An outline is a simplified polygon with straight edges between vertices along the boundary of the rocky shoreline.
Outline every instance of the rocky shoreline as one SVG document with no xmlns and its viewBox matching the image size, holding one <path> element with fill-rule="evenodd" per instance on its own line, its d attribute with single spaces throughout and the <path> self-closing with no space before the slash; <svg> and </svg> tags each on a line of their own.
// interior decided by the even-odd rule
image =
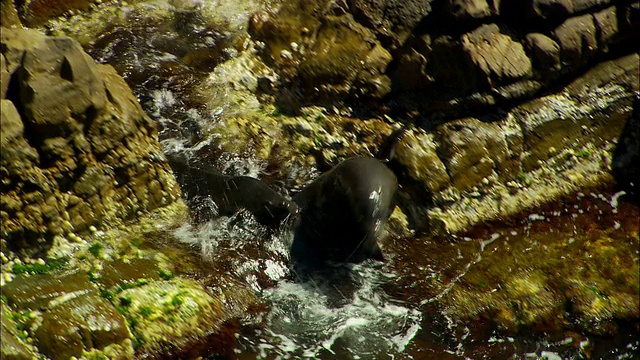
<svg viewBox="0 0 640 360">
<path fill-rule="evenodd" d="M 322 171 L 350 157 L 373 155 L 393 129 L 408 127 L 391 165 L 403 189 L 389 232 L 401 237 L 461 234 L 479 224 L 505 219 L 585 189 L 612 183 L 637 202 L 640 154 L 639 7 L 631 1 L 529 1 L 521 7 L 510 1 L 316 1 L 288 0 L 262 4 L 242 0 L 227 9 L 190 1 L 60 2 L 2 0 L 1 112 L 2 116 L 1 212 L 2 272 L 2 358 L 129 358 L 180 354 L 224 333 L 227 324 L 260 306 L 260 300 L 248 285 L 206 262 L 171 236 L 171 230 L 190 220 L 159 141 L 178 136 L 193 154 L 213 163 L 221 156 L 251 157 L 266 165 L 264 178 L 294 192 Z M 597 315 L 638 320 L 637 299 L 622 296 L 626 302 Z M 188 102 L 170 113 L 158 100 L 168 86 Z M 449 307 L 462 318 L 476 316 L 481 311 L 463 302 Z M 137 52 L 158 51 L 159 65 L 148 66 L 132 55 Z M 637 261 L 623 263 L 636 268 L 623 279 L 638 282 Z M 158 93 L 140 92 L 143 84 L 158 84 Z M 480 295 L 456 289 L 453 293 L 472 298 Z M 194 131 L 184 135 L 188 122 L 196 120 Z M 510 301 L 482 297 L 487 304 Z"/>
</svg>

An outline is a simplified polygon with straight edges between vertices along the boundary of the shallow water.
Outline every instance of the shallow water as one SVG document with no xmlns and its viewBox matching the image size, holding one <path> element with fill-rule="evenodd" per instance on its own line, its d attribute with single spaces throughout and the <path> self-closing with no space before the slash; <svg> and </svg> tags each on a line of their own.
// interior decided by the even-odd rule
<svg viewBox="0 0 640 360">
<path fill-rule="evenodd" d="M 596 294 L 592 302 L 627 301 L 615 292 L 634 294 L 637 303 L 639 207 L 626 202 L 623 195 L 608 187 L 565 199 L 506 221 L 484 224 L 458 236 L 442 239 L 389 237 L 383 246 L 387 262 L 331 267 L 322 273 L 299 277 L 288 268 L 291 233 L 285 230 L 273 234 L 258 226 L 246 212 L 200 224 L 185 224 L 174 233 L 179 240 L 193 247 L 219 271 L 232 274 L 260 294 L 266 305 L 264 313 L 247 317 L 235 331 L 230 358 L 251 359 L 315 358 L 320 359 L 464 359 L 543 358 L 547 359 L 640 358 L 639 322 L 598 321 L 598 309 L 574 302 L 576 294 L 562 287 L 580 283 L 578 292 L 591 287 Z M 95 59 L 114 65 L 130 84 L 145 109 L 159 123 L 161 140 L 166 153 L 181 152 L 206 162 L 216 161 L 216 166 L 226 174 L 263 176 L 265 165 L 248 157 L 221 153 L 213 139 L 203 138 L 200 129 L 215 126 L 233 104 L 207 109 L 194 88 L 218 65 L 238 51 L 230 35 L 215 28 L 198 26 L 197 19 L 177 29 L 174 24 L 142 24 L 112 29 L 87 49 Z M 545 316 L 545 303 L 568 307 L 556 318 Z M 213 60 L 204 67 L 185 61 L 187 53 Z M 586 324 L 579 317 L 588 317 L 589 311 L 596 311 L 593 323 Z M 526 314 L 537 314 L 542 321 L 529 321 Z M 204 358 L 218 359 L 217 354 L 201 353 Z"/>
</svg>

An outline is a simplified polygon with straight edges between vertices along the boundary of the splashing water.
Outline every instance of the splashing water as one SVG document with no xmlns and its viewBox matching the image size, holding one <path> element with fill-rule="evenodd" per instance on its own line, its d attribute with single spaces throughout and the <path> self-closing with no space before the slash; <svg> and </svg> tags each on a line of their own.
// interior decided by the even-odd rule
<svg viewBox="0 0 640 360">
<path fill-rule="evenodd" d="M 370 263 L 349 267 L 338 268 L 335 274 L 303 282 L 284 281 L 264 292 L 264 298 L 272 307 L 264 317 L 266 328 L 257 330 L 252 334 L 245 334 L 241 339 L 242 352 L 253 352 L 259 358 L 324 358 L 328 359 L 341 358 L 378 358 L 401 353 L 420 329 L 422 317 L 420 311 L 390 298 L 381 287 L 385 280 L 394 277 L 376 268 Z"/>
<path fill-rule="evenodd" d="M 288 248 L 291 241 L 291 234 L 287 232 L 272 233 L 268 232 L 247 211 L 242 211 L 230 217 L 219 217 L 200 225 L 184 224 L 175 230 L 174 234 L 179 241 L 198 249 L 203 259 L 243 280 L 255 291 L 259 292 L 285 277 L 288 273 Z"/>
</svg>

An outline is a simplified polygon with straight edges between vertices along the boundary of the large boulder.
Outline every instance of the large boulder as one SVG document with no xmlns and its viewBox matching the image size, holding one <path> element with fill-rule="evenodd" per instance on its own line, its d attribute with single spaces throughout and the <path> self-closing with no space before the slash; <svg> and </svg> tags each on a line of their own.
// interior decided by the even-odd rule
<svg viewBox="0 0 640 360">
<path fill-rule="evenodd" d="M 1 165 L 2 245 L 11 250 L 32 254 L 48 249 L 54 236 L 85 232 L 91 227 L 113 226 L 144 212 L 169 204 L 179 197 L 179 191 L 157 141 L 156 125 L 145 113 L 124 81 L 110 66 L 97 64 L 85 53 L 77 42 L 67 37 L 48 37 L 34 30 L 2 28 L 2 125 L 1 136 L 3 152 Z"/>
<path fill-rule="evenodd" d="M 514 81 L 531 75 L 532 71 L 531 61 L 521 44 L 502 32 L 496 24 L 489 24 L 480 27 L 461 36 L 459 41 L 448 40 L 448 37 L 442 37 L 435 41 L 432 54 L 439 57 L 439 61 L 434 62 L 434 78 L 444 87 L 456 92 L 485 90 L 500 84 L 510 83 Z"/>
</svg>

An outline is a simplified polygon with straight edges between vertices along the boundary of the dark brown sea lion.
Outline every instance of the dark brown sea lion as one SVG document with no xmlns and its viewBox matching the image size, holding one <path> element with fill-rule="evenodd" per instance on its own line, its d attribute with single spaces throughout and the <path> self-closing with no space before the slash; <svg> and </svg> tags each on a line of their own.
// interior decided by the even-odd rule
<svg viewBox="0 0 640 360">
<path fill-rule="evenodd" d="M 319 177 L 292 198 L 301 209 L 299 222 L 295 230 L 291 253 L 293 263 L 312 266 L 327 262 L 359 262 L 369 258 L 379 260 L 384 259 L 378 243 L 388 219 L 394 207 L 394 199 L 398 184 L 396 177 L 382 161 L 371 157 L 361 157 L 344 161 Z"/>
<path fill-rule="evenodd" d="M 183 192 L 193 203 L 193 199 L 209 199 L 215 204 L 217 216 L 231 216 L 244 209 L 251 213 L 259 223 L 272 229 L 278 229 L 285 221 L 295 219 L 299 211 L 298 206 L 293 202 L 269 187 L 268 185 L 258 179 L 246 176 L 230 176 L 220 174 L 212 170 L 189 165 L 185 160 L 177 157 L 169 157 L 170 163 Z M 193 209 L 202 204 L 195 204 L 192 208 L 202 220 L 209 220 L 202 214 L 198 214 L 198 209 Z"/>
</svg>

